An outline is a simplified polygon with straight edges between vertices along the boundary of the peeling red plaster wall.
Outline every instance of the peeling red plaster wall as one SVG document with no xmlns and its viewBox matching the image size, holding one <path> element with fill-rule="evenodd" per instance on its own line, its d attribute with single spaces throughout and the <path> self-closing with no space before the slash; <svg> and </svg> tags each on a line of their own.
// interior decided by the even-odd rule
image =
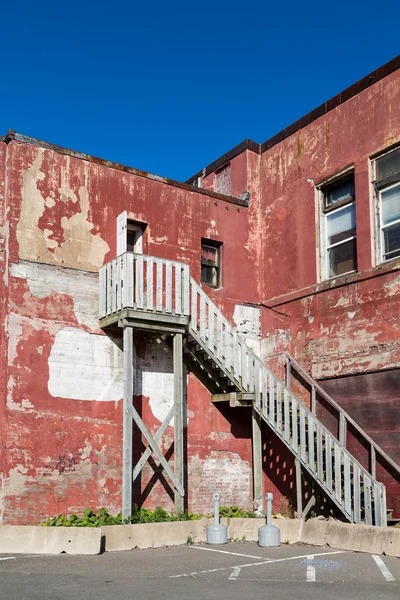
<svg viewBox="0 0 400 600">
<path fill-rule="evenodd" d="M 264 305 L 262 322 L 264 355 L 270 355 L 271 348 L 276 355 L 269 363 L 283 376 L 283 353 L 289 351 L 314 378 L 323 379 L 358 373 L 365 373 L 388 369 L 400 367 L 400 319 L 399 296 L 400 285 L 399 260 L 394 260 L 383 269 L 374 266 L 373 200 L 370 187 L 369 158 L 400 141 L 400 72 L 395 72 L 292 135 L 262 154 L 262 237 L 264 280 Z M 350 165 L 355 167 L 358 275 L 350 275 L 328 285 L 317 281 L 318 236 L 318 214 L 315 185 Z M 370 419 L 380 404 L 381 410 L 391 412 L 390 401 L 384 397 L 376 397 L 370 387 L 366 401 L 370 406 Z M 346 409 L 357 421 L 357 408 L 343 398 Z M 390 454 L 392 442 L 381 435 L 379 442 Z M 400 423 L 398 418 L 393 424 L 393 430 L 399 443 Z M 337 389 L 333 397 L 341 404 L 342 399 Z"/>
<path fill-rule="evenodd" d="M 6 456 L 4 441 L 6 437 L 7 424 L 6 403 L 6 396 L 5 391 L 7 383 L 7 331 L 6 327 L 7 315 L 8 275 L 7 228 L 8 228 L 7 219 L 6 194 L 7 193 L 6 168 L 7 148 L 6 144 L 0 142 L 0 523 L 2 523 L 4 515 L 4 478 L 6 466 L 5 464 Z"/>
<path fill-rule="evenodd" d="M 130 218 L 147 223 L 144 244 L 145 253 L 189 262 L 194 278 L 200 279 L 200 241 L 203 236 L 222 240 L 227 259 L 223 266 L 223 289 L 209 293 L 228 317 L 232 318 L 236 305 L 245 301 L 258 302 L 260 290 L 259 279 L 256 275 L 260 251 L 254 242 L 259 236 L 259 207 L 258 184 L 252 182 L 254 195 L 249 209 L 138 177 L 13 140 L 8 147 L 10 162 L 10 268 L 8 375 L 7 415 L 9 427 L 5 445 L 7 457 L 5 468 L 5 523 L 33 523 L 60 512 L 78 512 L 89 506 L 96 508 L 105 505 L 117 513 L 120 505 L 122 417 L 120 401 L 102 401 L 87 389 L 88 367 L 78 361 L 70 376 L 78 382 L 70 393 L 85 395 L 85 400 L 73 399 L 66 392 L 60 397 L 50 389 L 63 389 L 63 382 L 52 380 L 51 371 L 63 359 L 63 339 L 72 340 L 68 361 L 80 356 L 82 340 L 104 337 L 99 330 L 97 316 L 98 297 L 96 273 L 99 265 L 115 256 L 116 215 L 127 209 Z M 209 392 L 191 375 L 189 381 L 188 467 L 190 508 L 202 512 L 210 508 L 215 485 L 224 486 L 224 501 L 252 508 L 250 416 L 244 424 L 234 412 L 227 416 L 211 405 Z M 142 395 L 135 400 L 150 430 L 155 432 L 160 423 L 151 406 L 152 399 Z M 173 507 L 162 485 L 157 482 L 147 499 L 147 504 Z M 146 466 L 141 492 L 154 483 L 151 469 Z M 168 427 L 164 442 L 167 451 L 173 436 L 173 429 Z M 251 178 L 259 177 L 255 166 Z M 171 213 L 180 216 L 171 220 Z"/>
</svg>

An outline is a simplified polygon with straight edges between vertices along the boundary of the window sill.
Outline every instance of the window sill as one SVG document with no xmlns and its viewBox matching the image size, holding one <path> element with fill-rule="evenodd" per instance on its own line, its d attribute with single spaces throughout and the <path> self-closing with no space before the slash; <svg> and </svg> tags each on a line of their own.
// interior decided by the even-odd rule
<svg viewBox="0 0 400 600">
<path fill-rule="evenodd" d="M 321 285 L 325 283 L 331 282 L 335 280 L 339 280 L 340 281 L 341 279 L 350 275 L 354 275 L 357 274 L 357 270 L 352 270 L 335 276 L 322 279 L 318 285 Z"/>
<path fill-rule="evenodd" d="M 206 288 L 213 291 L 219 291 L 223 289 L 223 287 L 221 286 L 215 287 L 208 284 L 204 282 L 201 282 L 201 286 L 202 288 Z"/>
<path fill-rule="evenodd" d="M 380 259 L 382 260 L 378 263 L 376 268 L 378 267 L 382 267 L 385 265 L 395 263 L 396 261 L 400 261 L 400 257 L 398 256 L 396 257 L 385 259 Z"/>
<path fill-rule="evenodd" d="M 332 278 L 296 291 L 291 292 L 265 300 L 261 304 L 269 308 L 274 308 L 290 302 L 299 300 L 303 298 L 334 289 L 347 285 L 355 284 L 372 278 L 381 276 L 393 272 L 400 271 L 400 257 L 398 257 L 379 264 L 366 271 L 355 271 Z"/>
</svg>

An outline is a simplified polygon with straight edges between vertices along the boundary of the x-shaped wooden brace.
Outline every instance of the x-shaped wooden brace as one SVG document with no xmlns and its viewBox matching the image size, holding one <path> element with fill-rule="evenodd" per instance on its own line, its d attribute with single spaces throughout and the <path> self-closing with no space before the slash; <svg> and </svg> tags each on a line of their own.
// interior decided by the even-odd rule
<svg viewBox="0 0 400 600">
<path fill-rule="evenodd" d="M 130 415 L 133 419 L 148 442 L 148 445 L 145 451 L 133 470 L 132 478 L 134 482 L 153 451 L 163 468 L 181 497 L 184 497 L 185 493 L 184 489 L 180 482 L 176 479 L 175 475 L 162 453 L 157 443 L 160 439 L 165 431 L 174 414 L 174 407 L 172 407 L 154 437 L 151 435 L 143 421 L 133 405 L 129 405 L 127 409 Z"/>
</svg>

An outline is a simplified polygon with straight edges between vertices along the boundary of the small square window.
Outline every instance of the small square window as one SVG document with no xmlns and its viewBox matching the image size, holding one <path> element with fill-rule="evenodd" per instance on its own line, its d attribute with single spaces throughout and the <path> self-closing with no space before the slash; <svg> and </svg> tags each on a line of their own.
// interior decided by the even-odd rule
<svg viewBox="0 0 400 600">
<path fill-rule="evenodd" d="M 323 278 L 330 278 L 342 275 L 357 270 L 356 221 L 355 188 L 354 172 L 347 174 L 320 188 L 322 199 L 322 213 L 321 217 L 323 233 L 321 243 L 323 251 L 322 262 L 322 270 Z"/>
<path fill-rule="evenodd" d="M 202 240 L 201 247 L 201 282 L 213 288 L 217 288 L 221 287 L 221 243 L 209 240 Z"/>
</svg>

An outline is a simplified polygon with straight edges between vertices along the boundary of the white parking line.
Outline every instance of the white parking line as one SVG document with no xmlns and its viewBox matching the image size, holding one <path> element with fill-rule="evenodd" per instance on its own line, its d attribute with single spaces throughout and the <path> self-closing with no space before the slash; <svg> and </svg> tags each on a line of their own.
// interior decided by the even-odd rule
<svg viewBox="0 0 400 600">
<path fill-rule="evenodd" d="M 246 567 L 250 567 L 272 563 L 284 562 L 307 558 L 310 556 L 308 555 L 301 555 L 292 557 L 277 559 L 271 559 L 263 560 L 259 562 L 255 563 L 250 563 L 219 568 L 194 572 L 186 573 L 175 575 L 170 575 L 169 578 L 177 578 L 194 576 L 202 574 L 212 573 L 214 572 L 231 570 L 237 567 L 241 569 Z M 320 556 L 329 556 L 337 554 L 342 554 L 347 552 L 345 551 L 335 551 L 333 552 L 326 552 L 315 554 L 314 553 L 313 557 Z"/>
<path fill-rule="evenodd" d="M 237 580 L 241 570 L 241 567 L 234 567 L 232 572 L 229 578 L 231 580 Z"/>
<path fill-rule="evenodd" d="M 14 559 L 17 557 L 2 557 L 4 558 L 0 558 L 0 561 L 4 561 Z"/>
<path fill-rule="evenodd" d="M 372 557 L 376 563 L 385 579 L 389 582 L 394 581 L 395 581 L 395 579 L 384 562 L 383 561 L 381 557 L 377 555 L 372 555 Z"/>
<path fill-rule="evenodd" d="M 242 556 L 244 557 L 257 559 L 264 560 L 266 559 L 266 557 L 251 555 L 239 553 L 232 552 L 209 548 L 194 546 L 189 546 L 189 548 L 196 550 L 200 550 L 214 552 L 231 555 L 236 556 Z"/>
<path fill-rule="evenodd" d="M 316 570 L 314 565 L 308 563 L 306 573 L 306 578 L 307 582 L 315 582 L 316 580 Z M 310 555 L 306 557 L 309 561 L 314 559 L 314 555 Z"/>
</svg>

